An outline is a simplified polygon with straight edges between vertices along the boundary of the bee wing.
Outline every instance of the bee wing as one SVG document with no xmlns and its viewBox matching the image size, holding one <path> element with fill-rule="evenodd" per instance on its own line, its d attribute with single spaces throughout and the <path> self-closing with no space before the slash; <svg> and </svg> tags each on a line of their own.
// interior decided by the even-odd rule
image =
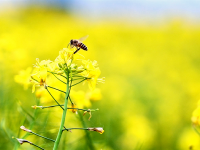
<svg viewBox="0 0 200 150">
<path fill-rule="evenodd" d="M 82 37 L 79 39 L 78 40 L 79 42 L 83 42 L 84 40 L 88 38 L 89 35 L 85 35 L 87 36 Z"/>
</svg>

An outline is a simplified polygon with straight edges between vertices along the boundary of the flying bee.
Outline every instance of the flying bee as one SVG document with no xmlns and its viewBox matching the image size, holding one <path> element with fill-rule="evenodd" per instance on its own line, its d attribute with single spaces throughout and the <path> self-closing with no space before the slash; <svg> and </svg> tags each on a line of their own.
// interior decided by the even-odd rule
<svg viewBox="0 0 200 150">
<path fill-rule="evenodd" d="M 84 41 L 88 36 L 89 35 L 85 36 L 77 40 L 72 40 L 74 39 L 70 40 L 70 44 L 69 42 L 71 48 L 76 47 L 77 48 L 75 52 L 74 51 L 74 55 L 76 53 L 81 49 L 85 50 L 86 52 L 88 50 L 87 46 L 81 42 Z"/>
</svg>

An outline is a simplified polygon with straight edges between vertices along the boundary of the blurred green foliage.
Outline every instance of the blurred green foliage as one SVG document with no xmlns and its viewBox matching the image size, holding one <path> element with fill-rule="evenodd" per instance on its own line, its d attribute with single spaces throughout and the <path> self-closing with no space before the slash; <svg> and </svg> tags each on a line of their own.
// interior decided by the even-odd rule
<svg viewBox="0 0 200 150">
<path fill-rule="evenodd" d="M 55 60 L 59 50 L 68 45 L 70 39 L 76 39 L 85 35 L 89 35 L 89 38 L 84 42 L 88 48 L 88 52 L 80 51 L 86 58 L 93 60 L 97 60 L 103 76 L 106 76 L 106 83 L 97 85 L 102 90 L 103 100 L 94 103 L 92 107 L 101 109 L 93 114 L 91 120 L 87 122 L 87 116 L 85 119 L 88 126 L 100 126 L 104 127 L 105 132 L 101 135 L 97 133 L 90 133 L 94 143 L 98 149 L 109 150 L 133 149 L 150 150 L 187 149 L 191 146 L 197 149 L 199 148 L 199 138 L 191 127 L 191 115 L 200 96 L 200 58 L 200 28 L 198 25 L 190 24 L 180 20 L 169 21 L 168 24 L 157 24 L 153 25 L 145 24 L 131 24 L 128 22 L 92 22 L 88 19 L 77 16 L 73 16 L 57 9 L 43 8 L 30 8 L 26 9 L 16 10 L 5 12 L 1 12 L 0 17 L 0 89 L 0 113 L 1 127 L 0 134 L 1 138 L 0 143 L 0 149 L 13 149 L 17 147 L 17 143 L 11 136 L 21 138 L 26 134 L 18 128 L 23 125 L 37 133 L 48 136 L 50 138 L 55 139 L 61 116 L 56 113 L 56 109 L 46 110 L 33 110 L 30 106 L 40 103 L 31 92 L 31 90 L 25 91 L 22 86 L 14 82 L 14 77 L 20 70 L 25 69 L 35 63 L 35 58 Z M 73 149 L 87 149 L 85 142 L 83 131 L 74 131 L 71 133 L 65 131 L 61 141 L 60 149 L 68 148 Z M 31 135 L 26 138 L 46 149 L 52 149 L 52 143 Z M 81 126 L 76 117 L 73 113 L 69 113 L 67 117 L 66 126 L 71 127 Z M 36 149 L 28 144 L 24 144 L 18 149 Z"/>
</svg>

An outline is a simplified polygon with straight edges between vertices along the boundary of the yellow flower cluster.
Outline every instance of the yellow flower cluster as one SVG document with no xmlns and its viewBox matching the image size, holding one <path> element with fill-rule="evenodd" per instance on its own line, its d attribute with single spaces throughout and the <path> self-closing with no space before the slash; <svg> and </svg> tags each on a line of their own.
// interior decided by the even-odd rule
<svg viewBox="0 0 200 150">
<path fill-rule="evenodd" d="M 81 107 L 87 106 L 91 106 L 90 99 L 97 100 L 101 99 L 101 95 L 99 89 L 96 89 L 97 82 L 104 82 L 104 78 L 99 78 L 101 72 L 98 66 L 97 61 L 85 60 L 83 56 L 78 53 L 74 54 L 74 49 L 63 48 L 59 53 L 58 57 L 56 57 L 55 61 L 47 60 L 43 60 L 41 61 L 37 58 L 33 69 L 29 68 L 26 70 L 22 71 L 17 75 L 15 77 L 15 81 L 24 85 L 25 90 L 32 84 L 32 92 L 36 92 L 36 96 L 40 98 L 42 103 L 49 101 L 51 97 L 47 96 L 48 92 L 44 89 L 48 87 L 48 86 L 59 87 L 59 89 L 64 91 L 66 87 L 64 80 L 66 77 L 64 72 L 67 67 L 69 71 L 71 85 L 78 83 L 78 80 L 82 81 L 87 81 L 91 92 L 87 93 L 80 91 L 76 92 L 72 90 L 71 92 L 71 96 L 75 102 L 75 104 Z M 61 97 L 60 92 L 59 94 L 56 90 L 53 94 L 56 99 L 60 99 Z M 79 66 L 73 61 L 78 61 Z M 41 88 L 35 88 L 39 86 Z"/>
</svg>

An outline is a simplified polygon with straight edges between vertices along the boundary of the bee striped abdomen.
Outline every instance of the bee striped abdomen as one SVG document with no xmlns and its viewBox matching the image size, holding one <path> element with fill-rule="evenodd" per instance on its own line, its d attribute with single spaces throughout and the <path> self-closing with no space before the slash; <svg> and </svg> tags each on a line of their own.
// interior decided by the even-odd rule
<svg viewBox="0 0 200 150">
<path fill-rule="evenodd" d="M 84 50 L 88 50 L 86 45 L 85 45 L 82 43 L 78 43 L 78 45 L 77 46 Z"/>
</svg>

